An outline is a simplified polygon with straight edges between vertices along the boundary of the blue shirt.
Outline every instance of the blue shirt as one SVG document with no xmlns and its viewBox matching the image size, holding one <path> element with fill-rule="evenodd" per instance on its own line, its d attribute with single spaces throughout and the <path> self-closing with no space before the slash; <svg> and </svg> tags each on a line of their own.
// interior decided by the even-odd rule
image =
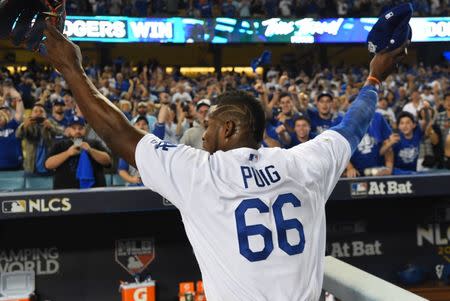
<svg viewBox="0 0 450 301">
<path fill-rule="evenodd" d="M 294 131 L 294 133 L 290 135 L 291 137 L 291 144 L 286 148 L 291 148 L 296 146 L 302 143 L 297 137 L 297 136 Z M 308 142 L 311 138 L 312 139 L 311 135 L 310 134 Z"/>
<path fill-rule="evenodd" d="M 400 135 L 400 141 L 393 146 L 394 156 L 394 167 L 404 170 L 416 171 L 418 157 L 419 155 L 419 149 L 423 134 L 420 126 L 416 126 L 411 139 L 407 139 L 401 132 Z"/>
<path fill-rule="evenodd" d="M 337 125 L 341 122 L 343 117 L 339 114 L 337 117 L 333 117 L 329 119 L 324 119 L 320 116 L 318 111 L 314 110 L 308 109 L 307 114 L 311 121 L 311 132 L 313 136 L 316 136 L 322 133 L 326 130 L 331 128 L 332 127 Z"/>
<path fill-rule="evenodd" d="M 118 171 L 121 170 L 123 170 L 129 173 L 131 177 L 138 176 L 139 176 L 139 173 L 137 169 L 132 166 L 129 165 L 124 159 L 120 158 L 119 157 L 118 167 Z M 144 186 L 144 184 L 142 183 L 127 183 L 127 186 Z"/>
<path fill-rule="evenodd" d="M 121 83 L 117 82 L 116 83 L 116 87 L 114 87 L 122 92 L 127 92 L 130 87 L 130 84 L 128 80 L 123 80 Z"/>
<path fill-rule="evenodd" d="M 0 128 L 0 170 L 13 169 L 17 169 L 21 168 L 23 159 L 22 155 L 21 140 L 16 137 L 16 131 L 20 124 L 14 119 L 13 119 L 2 128 Z"/>
<path fill-rule="evenodd" d="M 375 113 L 375 114 L 370 124 L 367 132 L 364 136 L 361 141 L 358 145 L 351 159 L 351 162 L 358 171 L 363 175 L 364 173 L 364 169 L 373 167 L 386 166 L 382 156 L 380 156 L 380 150 L 385 140 L 388 139 L 392 132 L 391 128 L 383 117 L 380 113 Z"/>
</svg>

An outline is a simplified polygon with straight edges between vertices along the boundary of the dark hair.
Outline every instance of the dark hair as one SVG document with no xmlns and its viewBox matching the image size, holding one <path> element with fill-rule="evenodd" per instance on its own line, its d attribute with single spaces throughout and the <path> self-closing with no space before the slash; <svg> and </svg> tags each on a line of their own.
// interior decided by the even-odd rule
<svg viewBox="0 0 450 301">
<path fill-rule="evenodd" d="M 286 92 L 282 92 L 281 94 L 280 92 L 279 98 L 280 100 L 285 97 L 288 97 L 292 99 L 292 97 L 290 93 Z"/>
<path fill-rule="evenodd" d="M 307 116 L 303 115 L 299 116 L 294 119 L 294 125 L 295 125 L 297 121 L 301 120 L 306 121 L 309 125 L 310 127 L 311 125 L 311 121 Z"/>
<path fill-rule="evenodd" d="M 240 121 L 247 122 L 249 129 L 253 134 L 253 139 L 258 143 L 262 142 L 265 128 L 265 115 L 264 110 L 261 104 L 258 100 L 248 93 L 243 91 L 229 91 L 231 92 L 226 92 L 220 95 L 217 100 L 217 108 L 215 111 L 219 112 L 221 108 L 226 106 L 231 106 L 243 111 L 239 113 Z M 224 113 L 228 111 L 228 109 L 224 108 Z"/>
<path fill-rule="evenodd" d="M 450 92 L 446 92 L 443 97 L 443 101 L 444 100 L 448 97 L 450 97 Z"/>
<path fill-rule="evenodd" d="M 40 107 L 45 110 L 45 108 L 43 104 L 39 103 L 36 103 L 32 106 L 35 107 Z"/>
<path fill-rule="evenodd" d="M 400 112 L 397 118 L 397 125 L 401 124 L 400 123 L 400 120 L 405 117 L 410 118 L 413 123 L 416 123 L 416 118 L 411 113 L 406 111 L 401 111 L 403 112 Z"/>
</svg>

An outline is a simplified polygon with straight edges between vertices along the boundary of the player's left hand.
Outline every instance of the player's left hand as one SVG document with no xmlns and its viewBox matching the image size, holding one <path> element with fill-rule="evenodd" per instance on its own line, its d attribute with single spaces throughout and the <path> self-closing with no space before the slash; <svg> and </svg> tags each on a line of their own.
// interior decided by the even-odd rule
<svg viewBox="0 0 450 301">
<path fill-rule="evenodd" d="M 384 81 L 388 75 L 390 75 L 401 61 L 407 56 L 407 47 L 409 46 L 409 42 L 405 42 L 403 45 L 396 49 L 391 51 L 384 50 L 374 56 L 370 63 L 370 76 L 377 78 L 380 81 Z"/>
<path fill-rule="evenodd" d="M 0 2 L 0 38 L 11 37 L 13 42 L 17 46 L 25 42 L 28 49 L 36 51 L 38 49 L 43 37 L 43 33 L 45 26 L 45 21 L 47 17 L 52 24 L 58 28 L 58 30 L 63 31 L 66 16 L 65 9 L 65 0 L 4 0 Z"/>
</svg>

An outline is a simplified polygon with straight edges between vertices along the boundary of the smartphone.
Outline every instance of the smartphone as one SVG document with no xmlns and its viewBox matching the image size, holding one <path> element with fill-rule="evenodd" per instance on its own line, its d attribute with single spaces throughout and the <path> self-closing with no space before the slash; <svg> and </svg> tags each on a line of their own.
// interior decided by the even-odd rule
<svg viewBox="0 0 450 301">
<path fill-rule="evenodd" d="M 79 147 L 81 146 L 82 142 L 83 142 L 81 138 L 76 138 L 72 140 L 74 141 L 73 142 L 74 146 Z"/>
</svg>

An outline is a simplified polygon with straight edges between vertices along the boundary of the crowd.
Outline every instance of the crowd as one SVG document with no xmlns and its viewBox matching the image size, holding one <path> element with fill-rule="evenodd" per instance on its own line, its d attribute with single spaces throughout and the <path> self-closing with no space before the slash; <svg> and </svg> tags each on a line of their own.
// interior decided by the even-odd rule
<svg viewBox="0 0 450 301">
<path fill-rule="evenodd" d="M 316 66 L 309 74 L 301 70 L 287 72 L 274 67 L 267 70 L 263 76 L 248 76 L 244 74 L 226 73 L 219 78 L 213 74 L 185 77 L 176 70 L 169 74 L 156 64 L 135 66 L 121 65 L 101 67 L 86 65 L 86 72 L 102 94 L 115 104 L 135 127 L 153 133 L 166 141 L 165 148 L 181 143 L 202 149 L 202 136 L 208 122 L 208 114 L 220 93 L 236 89 L 246 91 L 259 98 L 266 112 L 266 129 L 262 146 L 290 148 L 307 141 L 340 122 L 368 74 L 368 69 L 355 67 L 329 68 Z M 105 186 L 105 173 L 118 173 L 128 185 L 142 185 L 138 171 L 111 152 L 84 118 L 64 79 L 56 72 L 33 64 L 25 71 L 11 72 L 4 68 L 0 74 L 0 171 L 23 169 L 27 175 L 54 176 L 54 188 L 94 187 Z M 414 173 L 437 169 L 450 169 L 450 103 L 449 66 L 401 66 L 398 72 L 388 77 L 380 89 L 377 112 L 367 132 L 353 156 L 343 176 L 349 177 Z"/>
<path fill-rule="evenodd" d="M 167 0 L 67 0 L 67 11 L 69 15 L 118 15 L 142 17 L 153 16 L 166 16 L 211 17 L 262 18 L 281 17 L 316 17 L 320 16 L 335 17 L 359 17 L 377 16 L 383 9 L 405 1 L 399 0 L 294 0 Z M 416 16 L 448 16 L 450 11 L 450 0 L 413 0 L 409 2 L 413 3 Z"/>
</svg>

